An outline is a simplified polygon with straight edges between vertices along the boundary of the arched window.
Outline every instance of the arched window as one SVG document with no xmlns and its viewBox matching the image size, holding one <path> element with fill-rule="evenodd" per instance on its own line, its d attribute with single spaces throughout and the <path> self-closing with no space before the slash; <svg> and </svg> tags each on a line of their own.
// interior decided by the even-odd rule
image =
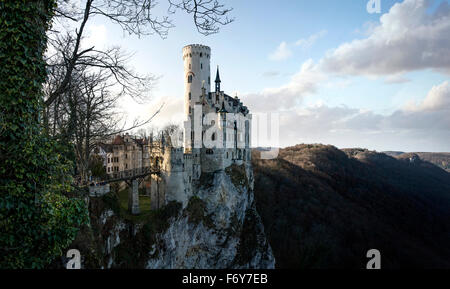
<svg viewBox="0 0 450 289">
<path fill-rule="evenodd" d="M 188 78 L 188 83 L 192 83 L 192 75 L 189 75 Z"/>
<path fill-rule="evenodd" d="M 216 133 L 213 133 L 211 137 L 212 141 L 215 141 L 216 139 Z"/>
</svg>

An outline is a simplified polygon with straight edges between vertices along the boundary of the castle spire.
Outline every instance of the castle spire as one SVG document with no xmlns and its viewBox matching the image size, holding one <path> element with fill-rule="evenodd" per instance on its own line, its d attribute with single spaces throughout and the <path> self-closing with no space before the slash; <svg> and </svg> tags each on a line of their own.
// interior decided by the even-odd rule
<svg viewBox="0 0 450 289">
<path fill-rule="evenodd" d="M 216 88 L 216 92 L 220 92 L 220 84 L 221 82 L 219 74 L 219 66 L 217 66 L 216 79 L 215 78 Z"/>
</svg>

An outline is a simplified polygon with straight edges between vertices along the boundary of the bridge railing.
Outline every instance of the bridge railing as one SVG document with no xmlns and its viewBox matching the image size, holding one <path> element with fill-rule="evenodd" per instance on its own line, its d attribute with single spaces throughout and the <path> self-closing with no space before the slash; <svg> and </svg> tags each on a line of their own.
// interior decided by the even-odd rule
<svg viewBox="0 0 450 289">
<path fill-rule="evenodd" d="M 132 178 L 138 176 L 142 176 L 147 175 L 158 172 L 159 170 L 160 169 L 155 166 L 146 166 L 148 167 L 143 167 L 126 170 L 115 172 L 110 173 L 106 175 L 105 181 L 108 181 L 120 179 L 127 179 Z"/>
</svg>

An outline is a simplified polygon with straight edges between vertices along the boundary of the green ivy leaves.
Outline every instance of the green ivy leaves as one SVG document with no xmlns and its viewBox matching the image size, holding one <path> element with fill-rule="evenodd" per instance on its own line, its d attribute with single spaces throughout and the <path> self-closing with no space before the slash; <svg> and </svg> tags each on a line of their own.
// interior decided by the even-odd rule
<svg viewBox="0 0 450 289">
<path fill-rule="evenodd" d="M 0 216 L 0 268 L 43 268 L 62 252 L 74 239 L 80 226 L 88 222 L 86 203 L 80 198 L 69 198 L 68 194 L 73 190 L 71 183 L 72 163 L 63 156 L 67 147 L 46 137 L 39 122 L 42 99 L 41 89 L 46 77 L 46 70 L 43 55 L 46 48 L 46 33 L 56 5 L 56 0 L 0 0 Z"/>
</svg>

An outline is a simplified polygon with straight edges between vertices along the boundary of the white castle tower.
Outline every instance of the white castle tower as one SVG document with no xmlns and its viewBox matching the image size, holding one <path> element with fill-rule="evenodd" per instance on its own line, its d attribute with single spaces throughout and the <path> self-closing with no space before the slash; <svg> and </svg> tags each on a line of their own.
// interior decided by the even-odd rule
<svg viewBox="0 0 450 289">
<path fill-rule="evenodd" d="M 185 112 L 187 116 L 189 112 L 189 104 L 195 104 L 195 102 L 199 102 L 202 91 L 203 83 L 206 90 L 206 94 L 210 92 L 210 86 L 211 82 L 210 73 L 210 63 L 211 51 L 210 47 L 198 44 L 191 44 L 193 45 L 188 45 L 183 48 L 184 72 L 185 94 L 186 111 Z"/>
<path fill-rule="evenodd" d="M 202 173 L 214 173 L 225 169 L 234 164 L 239 166 L 245 164 L 250 164 L 251 158 L 251 121 L 252 117 L 248 109 L 237 96 L 233 97 L 221 90 L 221 82 L 218 66 L 215 78 L 215 90 L 211 91 L 211 80 L 210 69 L 211 49 L 207 46 L 193 43 L 182 48 L 184 69 L 185 105 L 184 149 L 173 146 L 173 140 L 166 142 L 163 134 L 160 142 L 155 145 L 152 157 L 161 168 L 161 174 L 152 176 L 151 195 L 153 200 L 159 200 L 152 203 L 157 209 L 162 204 L 175 200 L 183 203 L 184 208 L 201 178 Z"/>
<path fill-rule="evenodd" d="M 210 47 L 198 44 L 191 44 L 193 45 L 188 45 L 183 48 L 184 73 L 185 95 L 185 115 L 187 120 L 193 113 L 195 104 L 200 104 L 200 100 L 202 93 L 202 88 L 204 88 L 207 95 L 210 91 L 211 78 L 210 75 L 210 63 L 211 51 Z M 192 139 L 194 139 L 194 135 L 185 135 L 185 139 L 184 148 L 192 148 Z M 202 133 L 197 131 L 192 130 L 191 134 L 198 133 Z M 193 122 L 194 117 L 191 117 L 191 121 Z M 194 127 L 192 122 L 191 128 Z"/>
</svg>

